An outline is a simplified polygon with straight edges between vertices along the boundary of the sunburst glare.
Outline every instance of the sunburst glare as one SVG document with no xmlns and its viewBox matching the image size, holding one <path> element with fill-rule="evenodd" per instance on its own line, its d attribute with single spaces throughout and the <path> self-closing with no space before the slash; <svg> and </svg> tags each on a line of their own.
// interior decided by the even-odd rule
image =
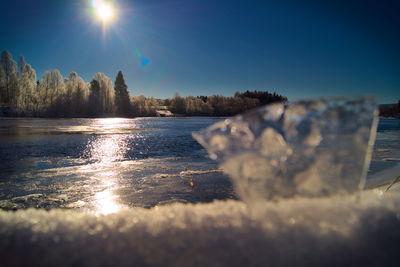
<svg viewBox="0 0 400 267">
<path fill-rule="evenodd" d="M 106 4 L 103 4 L 99 6 L 96 11 L 97 11 L 97 15 L 103 20 L 105 21 L 111 18 L 112 14 L 112 10 L 110 6 Z"/>
<path fill-rule="evenodd" d="M 114 19 L 116 14 L 116 10 L 114 6 L 113 6 L 111 2 L 102 0 L 92 0 L 91 3 L 92 7 L 94 10 L 97 18 L 101 20 L 104 24 L 106 24 L 110 22 Z"/>
</svg>

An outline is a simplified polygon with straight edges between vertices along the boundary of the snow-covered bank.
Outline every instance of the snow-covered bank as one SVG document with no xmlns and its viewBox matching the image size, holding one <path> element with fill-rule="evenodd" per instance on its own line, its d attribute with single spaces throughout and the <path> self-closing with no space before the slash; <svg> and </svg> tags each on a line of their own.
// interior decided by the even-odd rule
<svg viewBox="0 0 400 267">
<path fill-rule="evenodd" d="M 0 248 L 1 266 L 21 265 L 62 266 L 349 266 L 398 266 L 398 244 L 400 244 L 400 187 L 397 183 L 388 194 L 378 190 L 364 192 L 360 201 L 356 201 L 354 196 L 317 199 L 296 198 L 266 203 L 265 212 L 260 221 L 252 221 L 244 204 L 238 201 L 226 201 L 194 205 L 176 204 L 148 209 L 129 209 L 105 216 L 61 210 L 29 210 L 13 212 L 0 212 Z"/>
</svg>

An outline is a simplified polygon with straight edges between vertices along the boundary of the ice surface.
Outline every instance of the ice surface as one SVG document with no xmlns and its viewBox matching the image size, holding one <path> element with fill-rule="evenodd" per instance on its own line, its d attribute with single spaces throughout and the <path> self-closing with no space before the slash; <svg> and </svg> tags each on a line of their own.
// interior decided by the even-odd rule
<svg viewBox="0 0 400 267">
<path fill-rule="evenodd" d="M 178 266 L 331 266 L 398 266 L 398 245 L 400 241 L 400 201 L 398 188 L 390 194 L 378 190 L 362 193 L 360 202 L 356 203 L 352 195 L 323 198 L 295 198 L 265 203 L 266 212 L 260 220 L 251 220 L 247 206 L 238 201 L 221 201 L 208 204 L 175 204 L 149 209 L 140 208 L 123 210 L 117 213 L 104 216 L 56 209 L 49 211 L 29 209 L 12 212 L 0 211 L 0 266 Z"/>
<path fill-rule="evenodd" d="M 374 142 L 377 122 L 377 105 L 374 97 L 362 97 L 342 98 L 338 97 L 268 105 L 215 124 L 193 135 L 208 151 L 211 157 L 219 161 L 222 167 L 233 179 L 238 194 L 245 202 L 253 204 L 262 200 L 288 198 L 296 196 L 317 197 L 346 193 L 353 193 L 364 185 L 366 173 L 370 162 L 372 147 Z"/>
</svg>

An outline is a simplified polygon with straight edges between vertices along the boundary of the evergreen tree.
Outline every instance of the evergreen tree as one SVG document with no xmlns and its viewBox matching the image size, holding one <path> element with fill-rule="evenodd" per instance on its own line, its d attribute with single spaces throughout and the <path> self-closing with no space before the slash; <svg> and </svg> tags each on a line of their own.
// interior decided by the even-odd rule
<svg viewBox="0 0 400 267">
<path fill-rule="evenodd" d="M 247 91 L 243 93 L 237 92 L 235 93 L 235 97 L 250 98 L 258 99 L 261 105 L 266 105 L 271 103 L 280 102 L 286 102 L 288 101 L 287 97 L 275 93 L 271 93 L 267 91 L 251 91 L 247 90 Z"/>
<path fill-rule="evenodd" d="M 130 99 L 127 85 L 126 84 L 123 75 L 121 71 L 119 71 L 116 78 L 115 83 L 114 89 L 115 91 L 115 97 L 116 115 L 119 116 L 129 116 L 131 113 L 132 108 L 131 107 Z"/>
</svg>

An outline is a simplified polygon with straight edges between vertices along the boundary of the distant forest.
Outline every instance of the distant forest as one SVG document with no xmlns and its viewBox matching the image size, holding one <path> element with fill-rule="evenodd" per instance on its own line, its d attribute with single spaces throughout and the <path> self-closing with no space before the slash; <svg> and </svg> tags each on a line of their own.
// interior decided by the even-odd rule
<svg viewBox="0 0 400 267">
<path fill-rule="evenodd" d="M 275 102 L 284 102 L 288 101 L 287 97 L 274 93 L 259 91 L 247 91 L 243 93 L 238 92 L 232 97 L 218 95 L 206 96 L 195 96 L 182 97 L 177 93 L 173 98 L 165 99 L 158 99 L 153 97 L 137 96 L 130 96 L 122 72 L 118 72 L 114 82 L 102 72 L 94 75 L 91 82 L 86 82 L 75 72 L 71 72 L 68 78 L 64 78 L 58 69 L 50 70 L 45 72 L 41 80 L 37 80 L 36 73 L 32 66 L 26 63 L 24 57 L 20 56 L 17 64 L 8 51 L 3 51 L 1 55 L 0 68 L 0 113 L 7 116 L 52 117 L 109 117 L 116 116 L 123 117 L 156 116 L 156 110 L 160 108 L 167 108 L 176 115 L 187 116 L 231 116 L 259 106 Z"/>
<path fill-rule="evenodd" d="M 400 99 L 397 104 L 383 104 L 379 106 L 379 110 L 380 116 L 385 117 L 400 118 Z"/>
</svg>

